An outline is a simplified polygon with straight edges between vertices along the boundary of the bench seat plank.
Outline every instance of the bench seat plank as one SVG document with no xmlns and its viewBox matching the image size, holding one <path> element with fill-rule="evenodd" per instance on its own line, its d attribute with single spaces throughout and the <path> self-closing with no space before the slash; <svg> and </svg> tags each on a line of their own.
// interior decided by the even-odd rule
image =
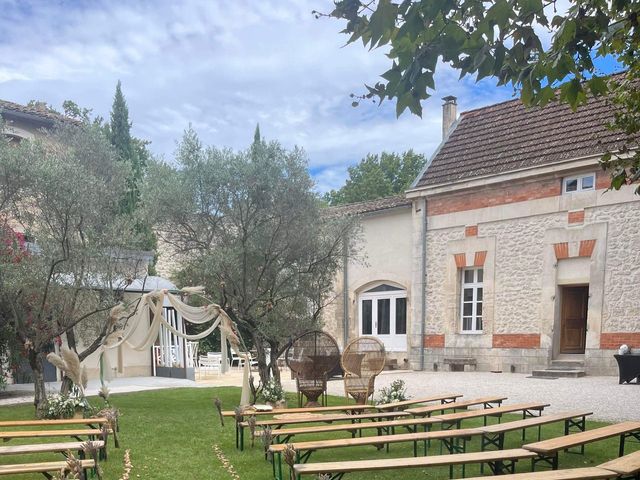
<svg viewBox="0 0 640 480">
<path fill-rule="evenodd" d="M 293 465 L 296 474 L 313 474 L 366 471 L 374 471 L 394 469 L 424 467 L 431 467 L 451 465 L 460 465 L 474 463 L 486 463 L 496 461 L 528 459 L 535 457 L 535 453 L 522 449 L 509 449 L 511 450 L 492 451 L 416 457 L 350 461 L 298 464 Z"/>
<path fill-rule="evenodd" d="M 249 411 L 245 413 L 245 416 L 249 416 L 254 415 L 258 416 L 267 415 L 293 414 L 298 413 L 318 413 L 342 411 L 344 412 L 351 411 L 357 411 L 372 410 L 376 407 L 369 405 L 354 404 L 350 405 L 338 405 L 319 407 L 311 407 L 289 408 L 276 409 L 265 411 L 262 410 L 258 411 Z M 222 411 L 223 417 L 235 417 L 235 412 L 231 410 Z"/>
<path fill-rule="evenodd" d="M 451 403 L 438 405 L 430 405 L 422 407 L 418 407 L 405 410 L 408 413 L 418 416 L 428 415 L 434 412 L 446 410 L 461 409 L 482 404 L 499 403 L 507 399 L 507 397 L 501 396 L 489 396 L 491 397 L 486 397 Z"/>
<path fill-rule="evenodd" d="M 589 480 L 593 480 L 615 478 L 616 474 L 607 470 L 597 467 L 588 467 L 584 468 L 579 468 L 559 470 L 553 470 L 501 475 L 499 480 L 580 480 L 584 479 Z M 477 480 L 495 478 L 494 476 L 485 476 L 483 477 L 476 477 L 468 478 L 465 480 Z"/>
<path fill-rule="evenodd" d="M 439 424 L 440 420 L 433 418 L 416 418 L 412 419 L 406 419 L 386 421 L 349 424 L 328 425 L 301 427 L 288 429 L 272 430 L 273 437 L 285 436 L 289 437 L 294 435 L 348 431 L 358 431 L 366 429 L 380 428 L 405 427 Z"/>
<path fill-rule="evenodd" d="M 72 425 L 106 424 L 109 421 L 105 418 L 85 418 L 81 419 L 68 419 L 46 420 L 20 420 L 0 421 L 0 428 L 13 427 L 30 427 Z"/>
<path fill-rule="evenodd" d="M 637 474 L 640 470 L 640 450 L 623 456 L 608 462 L 598 465 L 599 468 L 601 468 L 612 471 L 625 476 Z"/>
<path fill-rule="evenodd" d="M 538 453 L 547 454 L 601 440 L 620 435 L 640 430 L 640 422 L 636 421 L 629 421 L 603 427 L 576 433 L 529 444 L 522 446 L 526 449 Z"/>
<path fill-rule="evenodd" d="M 58 461 L 56 462 L 46 462 L 22 464 L 0 465 L 0 475 L 4 475 L 28 473 L 37 473 L 59 471 L 63 469 L 68 470 L 68 465 L 66 461 Z M 95 468 L 95 461 L 91 459 L 80 460 L 83 469 Z"/>
<path fill-rule="evenodd" d="M 435 440 L 446 438 L 459 438 L 475 436 L 483 433 L 478 429 L 474 429 L 445 430 L 391 435 L 372 436 L 340 439 L 297 442 L 290 444 L 297 450 L 315 450 L 355 446 L 372 445 L 394 443 L 414 441 Z M 269 450 L 273 452 L 281 452 L 288 446 L 284 444 L 270 445 Z"/>
<path fill-rule="evenodd" d="M 435 416 L 431 418 L 439 418 L 443 423 L 454 422 L 458 422 L 465 419 L 496 415 L 501 415 L 505 413 L 511 413 L 519 411 L 534 410 L 542 410 L 551 404 L 536 402 L 529 403 L 525 403 L 506 405 L 499 407 L 471 410 L 462 412 Z"/>
<path fill-rule="evenodd" d="M 41 430 L 7 431 L 0 431 L 0 439 L 7 440 L 18 438 L 44 438 L 49 437 L 70 436 L 74 437 L 79 436 L 101 436 L 103 430 L 97 429 L 61 429 L 59 430 Z"/>
<path fill-rule="evenodd" d="M 457 399 L 463 396 L 462 394 L 454 394 L 451 393 L 447 394 L 433 395 L 431 396 L 411 399 L 403 401 L 389 403 L 376 405 L 375 408 L 379 410 L 384 410 L 401 408 L 406 406 L 439 401 L 444 402 Z"/>
<path fill-rule="evenodd" d="M 53 443 L 31 444 L 22 445 L 0 446 L 0 456 L 5 455 L 30 454 L 34 453 L 57 452 L 64 452 L 69 451 L 82 450 L 86 442 L 80 442 L 61 442 Z M 94 441 L 93 443 L 96 448 L 101 449 L 105 446 L 104 441 Z"/>
<path fill-rule="evenodd" d="M 382 412 L 368 413 L 349 415 L 322 415 L 307 417 L 301 417 L 283 418 L 260 421 L 256 422 L 257 427 L 289 425 L 290 424 L 321 423 L 325 423 L 345 421 L 364 420 L 372 420 L 384 418 L 406 417 L 410 414 L 401 411 L 399 412 Z M 240 422 L 240 427 L 248 427 L 248 422 Z"/>
<path fill-rule="evenodd" d="M 514 421 L 491 425 L 476 427 L 484 433 L 502 433 L 530 427 L 544 425 L 564 420 L 591 415 L 594 412 L 586 411 L 577 411 L 573 412 L 567 412 L 540 416 Z"/>
</svg>

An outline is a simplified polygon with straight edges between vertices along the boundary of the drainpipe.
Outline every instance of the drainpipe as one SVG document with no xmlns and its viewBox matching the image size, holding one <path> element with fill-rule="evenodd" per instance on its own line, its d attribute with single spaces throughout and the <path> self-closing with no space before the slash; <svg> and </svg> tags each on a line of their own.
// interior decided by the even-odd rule
<svg viewBox="0 0 640 480">
<path fill-rule="evenodd" d="M 348 278 L 348 242 L 345 237 L 343 244 L 343 349 L 345 348 L 348 342 L 349 332 L 348 333 L 349 325 L 349 309 Z"/>
<path fill-rule="evenodd" d="M 421 285 L 421 330 L 420 361 L 420 370 L 425 370 L 425 358 L 424 347 L 426 324 L 426 315 L 427 311 L 426 300 L 426 270 L 427 260 L 426 245 L 427 223 L 427 201 L 424 197 L 422 204 L 421 233 L 420 237 L 421 247 L 421 276 L 422 280 Z"/>
</svg>

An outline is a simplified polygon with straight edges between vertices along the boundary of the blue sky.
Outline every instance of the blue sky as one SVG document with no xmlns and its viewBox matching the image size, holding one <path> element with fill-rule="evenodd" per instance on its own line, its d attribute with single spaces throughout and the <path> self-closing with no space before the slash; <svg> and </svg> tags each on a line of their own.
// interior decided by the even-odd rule
<svg viewBox="0 0 640 480">
<path fill-rule="evenodd" d="M 107 118 L 117 80 L 121 79 L 136 135 L 151 140 L 151 152 L 170 161 L 177 141 L 190 122 L 205 144 L 242 149 L 250 143 L 257 122 L 266 139 L 276 139 L 289 148 L 297 144 L 307 151 L 310 168 L 320 191 L 339 187 L 344 181 L 347 169 L 369 152 L 402 151 L 410 148 L 428 155 L 434 151 L 441 138 L 441 96 L 457 95 L 460 112 L 511 98 L 513 91 L 508 88 L 497 89 L 491 79 L 476 85 L 470 78 L 459 83 L 457 73 L 443 68 L 437 77 L 437 92 L 424 106 L 423 119 L 407 114 L 396 120 L 393 104 L 351 106 L 350 93 L 362 93 L 364 83 L 375 83 L 388 66 L 382 51 L 369 52 L 358 45 L 343 47 L 346 37 L 338 33 L 344 26 L 335 20 L 313 18 L 311 10 L 330 11 L 333 2 L 325 0 L 300 1 L 292 0 L 120 1 L 0 0 L 0 98 L 21 103 L 37 98 L 58 107 L 68 98 Z"/>
</svg>

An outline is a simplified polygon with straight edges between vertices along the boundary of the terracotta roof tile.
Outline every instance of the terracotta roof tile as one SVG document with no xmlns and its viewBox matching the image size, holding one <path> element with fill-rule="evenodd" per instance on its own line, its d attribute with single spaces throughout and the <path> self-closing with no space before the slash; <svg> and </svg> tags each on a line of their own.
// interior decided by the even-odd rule
<svg viewBox="0 0 640 480">
<path fill-rule="evenodd" d="M 609 149 L 616 149 L 622 145 L 625 134 L 609 130 L 606 125 L 613 117 L 614 108 L 606 98 L 594 99 L 574 112 L 565 104 L 552 103 L 544 107 L 527 108 L 517 99 L 466 112 L 461 115 L 456 126 L 438 152 L 416 186 L 422 187 L 458 181 L 480 176 L 493 175 L 535 166 L 546 165 L 566 160 L 600 154 Z"/>
<path fill-rule="evenodd" d="M 27 106 L 4 100 L 0 100 L 0 115 L 4 113 L 10 113 L 14 112 L 24 114 L 32 115 L 40 118 L 45 121 L 70 121 L 75 123 L 76 121 L 63 115 L 48 111 L 48 110 Z"/>
</svg>

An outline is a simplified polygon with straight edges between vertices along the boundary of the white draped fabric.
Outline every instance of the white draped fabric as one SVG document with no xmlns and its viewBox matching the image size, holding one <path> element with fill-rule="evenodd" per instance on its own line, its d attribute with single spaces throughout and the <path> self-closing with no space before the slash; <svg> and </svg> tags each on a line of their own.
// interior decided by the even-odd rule
<svg viewBox="0 0 640 480">
<path fill-rule="evenodd" d="M 106 365 L 107 359 L 103 352 L 119 347 L 123 344 L 136 351 L 144 351 L 149 349 L 156 341 L 162 326 L 181 338 L 191 341 L 199 340 L 206 337 L 219 327 L 224 331 L 234 351 L 240 355 L 240 342 L 233 328 L 233 323 L 224 310 L 217 304 L 211 304 L 199 307 L 188 305 L 181 301 L 179 297 L 166 290 L 155 290 L 148 293 L 143 294 L 134 315 L 130 318 L 125 329 L 117 331 L 106 337 L 101 345 L 101 369 L 104 375 L 109 375 L 111 369 Z M 191 335 L 181 332 L 175 328 L 163 317 L 163 305 L 165 296 L 173 308 L 187 321 L 194 324 L 204 324 L 208 322 L 213 322 L 209 327 L 199 334 Z M 129 315 L 131 311 L 119 305 L 112 310 L 112 319 L 116 321 Z M 148 329 L 142 340 L 135 345 L 128 340 L 142 325 Z M 153 319 L 150 326 L 148 324 L 149 317 Z"/>
</svg>

